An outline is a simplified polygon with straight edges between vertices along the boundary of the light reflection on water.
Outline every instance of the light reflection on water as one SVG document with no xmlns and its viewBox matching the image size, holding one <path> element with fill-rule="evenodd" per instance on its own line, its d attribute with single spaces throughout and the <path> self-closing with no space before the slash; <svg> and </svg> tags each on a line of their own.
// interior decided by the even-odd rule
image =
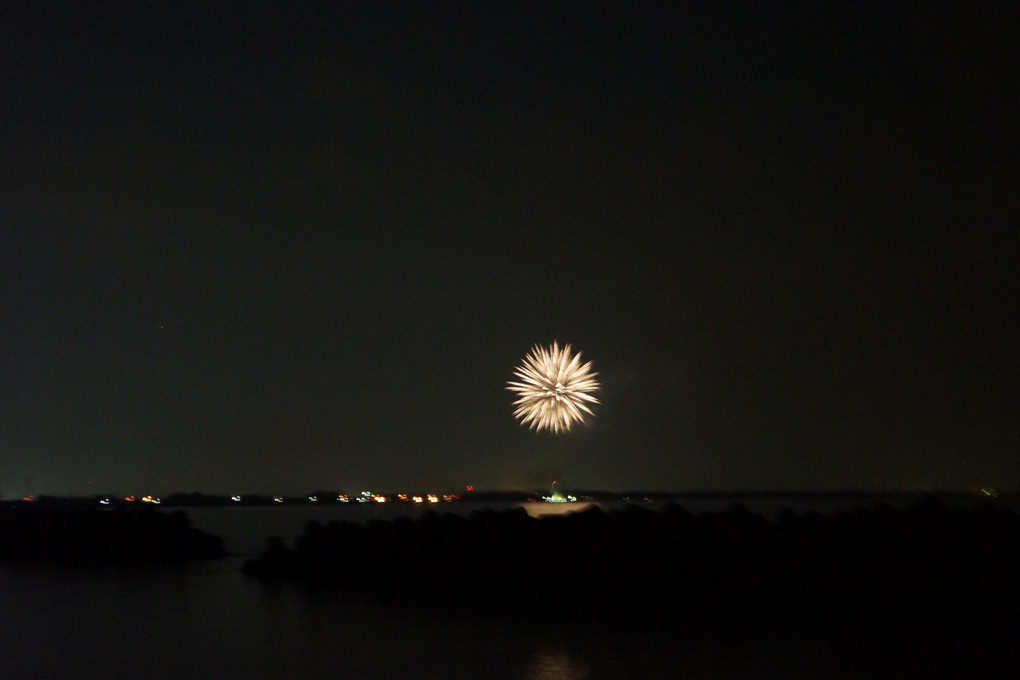
<svg viewBox="0 0 1020 680">
<path fill-rule="evenodd" d="M 556 648 L 544 648 L 536 651 L 524 675 L 522 680 L 588 680 L 590 676 L 589 670 L 582 664 L 572 659 L 569 652 L 560 646 Z"/>
<path fill-rule="evenodd" d="M 529 516 L 534 517 L 540 517 L 552 515 L 560 515 L 583 511 L 591 507 L 596 507 L 600 504 L 593 502 L 577 502 L 563 503 L 536 502 L 532 503 L 526 503 L 521 506 L 525 509 Z"/>
</svg>

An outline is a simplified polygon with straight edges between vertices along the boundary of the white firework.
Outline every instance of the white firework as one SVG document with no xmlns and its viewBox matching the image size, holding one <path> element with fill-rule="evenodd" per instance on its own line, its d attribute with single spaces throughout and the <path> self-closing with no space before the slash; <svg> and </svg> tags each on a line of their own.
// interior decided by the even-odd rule
<svg viewBox="0 0 1020 680">
<path fill-rule="evenodd" d="M 516 408 L 514 417 L 520 419 L 521 424 L 537 431 L 548 429 L 555 433 L 568 430 L 574 422 L 584 422 L 585 414 L 594 415 L 586 403 L 601 403 L 590 393 L 601 388 L 595 378 L 598 374 L 591 371 L 592 362 L 581 364 L 581 353 L 571 356 L 571 347 L 568 343 L 561 349 L 555 341 L 550 347 L 534 346 L 513 374 L 521 381 L 509 381 L 507 389 L 520 396 L 513 404 Z"/>
</svg>

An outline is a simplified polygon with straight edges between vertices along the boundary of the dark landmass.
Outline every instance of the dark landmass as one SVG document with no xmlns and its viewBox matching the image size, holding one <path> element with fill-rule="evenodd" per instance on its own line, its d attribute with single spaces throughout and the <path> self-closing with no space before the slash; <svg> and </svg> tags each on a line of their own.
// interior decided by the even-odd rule
<svg viewBox="0 0 1020 680">
<path fill-rule="evenodd" d="M 951 505 L 936 497 L 924 497 L 903 508 L 879 504 L 828 514 L 782 511 L 771 521 L 736 504 L 725 511 L 694 515 L 675 503 L 656 511 L 636 503 L 611 513 L 594 507 L 572 514 L 531 517 L 522 509 L 477 511 L 468 517 L 431 512 L 413 520 L 320 523 L 312 520 L 290 549 L 278 538 L 271 538 L 263 555 L 245 564 L 244 571 L 268 582 L 286 580 L 346 589 L 390 600 L 475 607 L 539 618 L 554 616 L 619 618 L 660 622 L 725 620 L 769 623 L 844 620 L 932 622 L 1008 626 L 1020 595 L 1020 517 L 1013 511 L 993 504 Z"/>
<path fill-rule="evenodd" d="M 63 564 L 68 565 L 158 563 L 225 556 L 226 552 L 221 538 L 207 534 L 191 526 L 184 512 L 159 512 L 147 504 L 131 508 L 100 509 L 91 504 L 86 507 L 64 498 L 64 502 L 30 502 L 7 503 L 0 507 L 0 561 Z"/>
</svg>

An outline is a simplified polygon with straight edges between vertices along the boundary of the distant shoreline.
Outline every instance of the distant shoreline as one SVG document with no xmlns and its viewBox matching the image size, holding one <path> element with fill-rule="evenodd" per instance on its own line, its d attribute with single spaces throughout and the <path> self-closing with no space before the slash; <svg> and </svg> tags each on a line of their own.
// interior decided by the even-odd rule
<svg viewBox="0 0 1020 680">
<path fill-rule="evenodd" d="M 619 492 L 600 490 L 571 490 L 571 500 L 578 502 L 670 502 L 682 504 L 686 501 L 731 501 L 768 499 L 781 500 L 839 499 L 869 501 L 898 499 L 907 501 L 918 498 L 935 497 L 955 502 L 985 500 L 1020 501 L 1020 491 L 998 491 L 990 489 L 973 490 L 894 490 L 884 491 L 862 490 L 827 490 L 661 491 L 635 490 Z M 147 497 L 119 497 L 106 495 L 72 496 L 41 495 L 33 498 L 0 499 L 0 504 L 12 507 L 27 505 L 132 507 L 154 502 L 164 508 L 223 506 L 325 505 L 340 504 L 338 497 L 347 498 L 343 503 L 357 504 L 360 496 L 320 490 L 303 496 L 269 496 L 262 494 L 245 494 L 232 496 L 204 493 L 174 493 L 162 499 Z M 454 503 L 543 503 L 543 492 L 491 490 L 442 495 L 435 504 Z M 413 494 L 386 493 L 373 495 L 367 502 L 374 502 L 375 498 L 383 498 L 386 503 L 414 505 Z"/>
</svg>

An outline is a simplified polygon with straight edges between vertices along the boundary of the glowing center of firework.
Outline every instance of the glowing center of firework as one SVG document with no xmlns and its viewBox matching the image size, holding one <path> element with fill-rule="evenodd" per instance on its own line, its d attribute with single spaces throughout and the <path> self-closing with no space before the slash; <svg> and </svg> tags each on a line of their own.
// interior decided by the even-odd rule
<svg viewBox="0 0 1020 680">
<path fill-rule="evenodd" d="M 548 429 L 556 433 L 568 430 L 574 422 L 584 422 L 585 414 L 594 415 L 587 404 L 600 402 L 591 393 L 601 387 L 595 378 L 598 374 L 591 371 L 591 362 L 581 365 L 581 354 L 572 355 L 569 343 L 561 349 L 555 341 L 549 348 L 535 345 L 514 373 L 520 381 L 509 381 L 507 389 L 516 393 L 519 397 L 513 404 L 517 407 L 513 415 L 523 424 L 537 431 Z"/>
</svg>

